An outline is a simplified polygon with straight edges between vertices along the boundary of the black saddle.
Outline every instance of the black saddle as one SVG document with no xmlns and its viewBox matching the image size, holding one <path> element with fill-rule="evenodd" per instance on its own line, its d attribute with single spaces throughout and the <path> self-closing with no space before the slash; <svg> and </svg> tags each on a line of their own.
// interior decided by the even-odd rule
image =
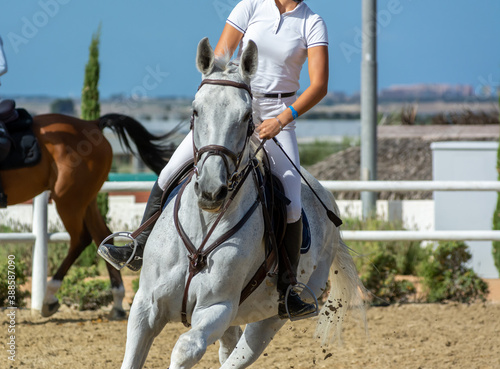
<svg viewBox="0 0 500 369">
<path fill-rule="evenodd" d="M 0 103 L 0 171 L 35 166 L 41 159 L 41 152 L 36 138 L 32 130 L 32 126 L 33 120 L 30 114 L 24 109 L 16 109 L 14 100 L 2 100 Z M 2 184 L 0 181 L 0 208 L 7 208 L 7 196 L 3 190 Z"/>
<path fill-rule="evenodd" d="M 18 119 L 18 113 L 16 109 L 15 108 L 15 102 L 12 100 L 3 100 L 1 101 L 0 102 L 0 121 L 5 123 L 6 124 L 10 122 L 12 122 Z"/>
<path fill-rule="evenodd" d="M 30 114 L 24 109 L 20 108 L 16 109 L 14 100 L 4 100 L 0 102 L 0 121 L 8 132 L 8 136 L 12 143 L 12 146 L 7 156 L 0 163 L 0 170 L 18 169 L 24 167 L 30 167 L 38 164 L 41 158 L 41 151 L 37 140 L 32 130 L 32 126 L 33 120 Z"/>
</svg>

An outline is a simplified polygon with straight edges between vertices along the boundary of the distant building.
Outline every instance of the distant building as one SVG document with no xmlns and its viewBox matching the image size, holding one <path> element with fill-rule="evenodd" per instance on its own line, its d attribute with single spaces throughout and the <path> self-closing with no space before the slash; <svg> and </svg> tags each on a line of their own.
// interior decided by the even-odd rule
<svg viewBox="0 0 500 369">
<path fill-rule="evenodd" d="M 429 100 L 443 100 L 447 101 L 454 100 L 462 100 L 470 98 L 474 96 L 474 87 L 470 85 L 431 84 L 416 84 L 412 85 L 394 85 L 381 90 L 378 97 L 382 100 L 400 101 L 401 100 L 418 100 L 422 101 Z"/>
</svg>

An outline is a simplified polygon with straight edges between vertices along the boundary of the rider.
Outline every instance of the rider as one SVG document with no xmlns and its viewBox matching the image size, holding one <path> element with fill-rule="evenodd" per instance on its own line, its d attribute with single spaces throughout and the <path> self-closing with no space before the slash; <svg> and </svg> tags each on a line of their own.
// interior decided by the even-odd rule
<svg viewBox="0 0 500 369">
<path fill-rule="evenodd" d="M 239 45 L 238 60 L 249 41 L 253 40 L 258 46 L 258 70 L 252 81 L 254 121 L 261 124 L 256 128 L 260 139 L 268 139 L 264 147 L 269 156 L 273 171 L 282 181 L 286 197 L 292 201 L 287 207 L 287 224 L 284 242 L 294 274 L 297 270 L 302 239 L 301 198 L 301 177 L 271 138 L 276 137 L 296 166 L 300 166 L 295 127 L 295 119 L 316 105 L 327 94 L 329 68 L 328 63 L 328 39 L 326 26 L 322 18 L 311 11 L 302 0 L 244 0 L 237 4 L 229 16 L 215 50 L 216 56 L 232 55 Z M 190 133 L 183 141 L 161 173 L 153 188 L 145 210 L 143 222 L 159 209 L 162 193 L 173 176 L 186 164 L 193 159 L 192 137 Z M 124 263 L 131 257 L 134 247 L 130 244 L 124 247 L 115 247 L 111 245 L 102 245 L 100 249 L 102 256 L 109 261 Z M 310 314 L 316 310 L 315 305 L 304 303 L 293 289 L 288 298 L 288 306 L 291 317 L 297 317 Z M 278 278 L 278 290 L 280 294 L 279 315 L 283 318 L 287 317 L 284 299 L 290 280 L 286 269 L 280 267 Z M 138 247 L 137 255 L 128 266 L 133 270 L 138 270 L 142 265 L 142 258 L 143 249 L 152 226 L 137 237 Z M 300 86 L 299 81 L 301 69 L 307 58 L 310 86 L 297 98 L 296 93 Z"/>
<path fill-rule="evenodd" d="M 12 143 L 9 135 L 7 131 L 4 123 L 0 119 L 0 161 L 2 161 L 8 154 L 10 150 Z M 0 35 L 0 76 L 4 75 L 8 71 L 7 63 L 3 49 L 3 41 Z"/>
<path fill-rule="evenodd" d="M 5 56 L 3 48 L 3 41 L 0 35 L 0 76 L 4 75 L 8 70 L 7 66 L 7 62 Z M 1 86 L 1 82 L 0 84 Z"/>
</svg>

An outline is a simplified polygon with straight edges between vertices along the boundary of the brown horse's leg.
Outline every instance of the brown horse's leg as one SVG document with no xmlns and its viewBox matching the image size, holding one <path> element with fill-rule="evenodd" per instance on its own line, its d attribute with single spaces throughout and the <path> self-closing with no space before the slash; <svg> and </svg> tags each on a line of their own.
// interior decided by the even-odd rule
<svg viewBox="0 0 500 369">
<path fill-rule="evenodd" d="M 67 255 L 58 269 L 52 278 L 48 283 L 41 314 L 45 317 L 51 316 L 58 310 L 59 306 L 58 300 L 55 296 L 62 283 L 63 278 L 67 273 L 69 269 L 80 255 L 87 245 L 91 243 L 92 239 L 90 233 L 83 223 L 83 211 L 73 201 L 70 205 L 67 201 L 62 201 L 55 199 L 57 210 L 66 229 L 70 236 L 70 246 Z"/>
<path fill-rule="evenodd" d="M 97 246 L 106 238 L 111 233 L 98 209 L 97 202 L 95 198 L 89 205 L 85 214 L 84 222 Z M 108 263 L 106 263 L 107 269 L 110 277 L 114 301 L 114 305 L 109 318 L 118 319 L 123 319 L 126 315 L 122 305 L 123 300 L 125 293 L 124 287 L 121 275 L 122 274 Z"/>
</svg>

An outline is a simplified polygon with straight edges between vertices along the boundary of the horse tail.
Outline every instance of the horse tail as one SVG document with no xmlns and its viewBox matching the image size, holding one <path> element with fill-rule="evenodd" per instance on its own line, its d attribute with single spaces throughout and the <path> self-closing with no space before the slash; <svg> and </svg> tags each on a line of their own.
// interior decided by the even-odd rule
<svg viewBox="0 0 500 369">
<path fill-rule="evenodd" d="M 341 341 L 342 324 L 348 310 L 350 309 L 358 312 L 366 331 L 367 331 L 365 302 L 366 290 L 359 278 L 355 264 L 353 259 L 349 252 L 349 248 L 339 236 L 337 240 L 339 247 L 337 251 L 333 262 L 330 268 L 330 280 L 331 284 L 327 302 L 322 306 L 316 329 L 315 336 L 321 339 L 323 345 L 334 342 L 337 337 Z"/>
<path fill-rule="evenodd" d="M 175 148 L 173 142 L 167 142 L 178 129 L 178 127 L 163 135 L 153 135 L 140 123 L 131 117 L 119 114 L 108 114 L 99 118 L 99 126 L 101 130 L 108 128 L 112 129 L 118 137 L 123 148 L 130 152 L 135 156 L 139 156 L 147 166 L 158 175 L 167 163 Z M 137 154 L 132 148 L 129 141 L 129 136 L 132 140 L 137 148 Z"/>
</svg>

